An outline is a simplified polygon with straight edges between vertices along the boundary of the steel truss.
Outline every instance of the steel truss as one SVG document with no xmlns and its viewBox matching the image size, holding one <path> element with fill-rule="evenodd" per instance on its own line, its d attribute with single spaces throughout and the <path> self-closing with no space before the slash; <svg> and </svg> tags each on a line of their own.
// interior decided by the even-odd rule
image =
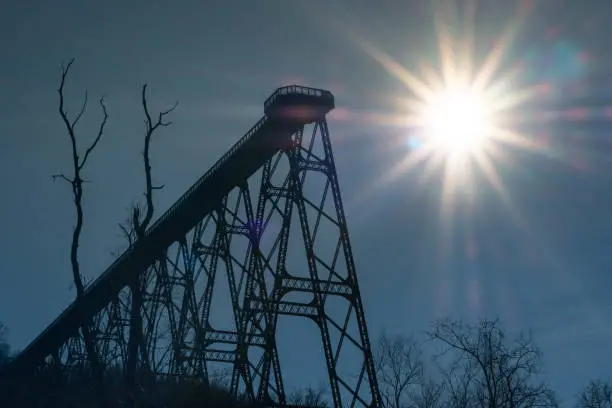
<svg viewBox="0 0 612 408">
<path fill-rule="evenodd" d="M 232 393 L 273 406 L 284 406 L 288 401 L 277 343 L 279 317 L 307 318 L 319 328 L 329 380 L 329 388 L 334 406 L 380 406 L 373 360 L 332 150 L 327 121 L 323 118 L 311 124 L 300 126 L 286 146 L 264 165 L 260 172 L 234 189 L 217 204 L 213 211 L 173 243 L 155 256 L 154 262 L 138 275 L 144 292 L 141 310 L 143 335 L 139 348 L 139 372 L 150 373 L 155 377 L 189 378 L 207 383 L 216 375 L 216 363 L 224 363 L 228 369 L 228 384 Z M 101 364 L 107 370 L 124 370 L 127 360 L 131 302 L 130 286 L 125 286 L 93 319 L 91 324 Z M 67 373 L 87 365 L 82 334 L 79 330 L 44 360 L 39 369 L 63 370 Z M 229 296 L 226 309 L 212 311 L 220 285 L 226 286 Z M 226 317 L 227 326 L 217 327 L 214 318 L 218 313 Z M 310 300 L 298 301 L 289 299 L 295 294 Z"/>
</svg>

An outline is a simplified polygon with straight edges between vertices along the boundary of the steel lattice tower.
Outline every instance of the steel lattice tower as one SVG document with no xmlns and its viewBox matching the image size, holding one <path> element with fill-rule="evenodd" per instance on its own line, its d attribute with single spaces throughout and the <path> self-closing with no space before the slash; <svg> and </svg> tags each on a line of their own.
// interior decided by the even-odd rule
<svg viewBox="0 0 612 408">
<path fill-rule="evenodd" d="M 148 230 L 146 237 L 125 251 L 87 290 L 83 300 L 71 305 L 12 362 L 7 372 L 16 379 L 51 367 L 68 372 L 87 363 L 80 327 L 85 323 L 94 328 L 96 346 L 105 369 L 126 367 L 131 296 L 128 284 L 138 278 L 145 287 L 141 311 L 143 336 L 139 349 L 139 364 L 155 376 L 171 376 L 208 382 L 214 362 L 227 363 L 231 371 L 231 392 L 271 405 L 286 405 L 286 397 L 282 365 L 277 346 L 278 316 L 309 319 L 319 328 L 332 399 L 335 406 L 379 406 L 379 394 L 362 301 L 359 290 L 326 118 L 326 114 L 334 108 L 334 96 L 327 91 L 297 86 L 278 88 L 264 103 L 265 115 Z M 230 329 L 215 327 L 211 310 L 219 282 L 227 286 L 232 310 L 226 311 L 232 323 Z M 297 294 L 306 301 L 291 300 Z"/>
</svg>

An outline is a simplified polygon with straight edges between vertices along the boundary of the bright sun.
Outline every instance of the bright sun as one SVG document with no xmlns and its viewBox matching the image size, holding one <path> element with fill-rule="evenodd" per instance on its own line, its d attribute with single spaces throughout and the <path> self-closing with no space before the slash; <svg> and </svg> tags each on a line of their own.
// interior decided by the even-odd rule
<svg viewBox="0 0 612 408">
<path fill-rule="evenodd" d="M 423 138 L 434 145 L 436 149 L 440 148 L 449 154 L 455 154 L 474 153 L 482 148 L 492 124 L 492 113 L 487 109 L 485 97 L 469 87 L 465 86 L 447 89 L 435 94 L 424 105 L 422 115 L 424 132 Z"/>
<path fill-rule="evenodd" d="M 474 15 L 467 13 L 465 22 L 453 21 L 459 15 L 450 3 L 441 1 L 435 9 L 435 20 L 439 51 L 439 67 L 435 68 L 426 60 L 419 61 L 419 72 L 411 71 L 353 30 L 351 35 L 362 49 L 404 85 L 400 96 L 388 96 L 394 99 L 399 113 L 375 116 L 371 119 L 385 125 L 398 126 L 406 130 L 403 135 L 389 144 L 390 148 L 408 144 L 409 149 L 404 158 L 400 160 L 373 185 L 372 191 L 395 180 L 416 168 L 419 184 L 440 176 L 443 210 L 451 209 L 451 202 L 456 197 L 475 199 L 477 183 L 483 176 L 510 207 L 510 200 L 497 168 L 498 162 L 508 160 L 510 148 L 539 149 L 532 138 L 520 133 L 514 128 L 519 106 L 537 95 L 538 88 L 519 86 L 520 64 L 506 64 L 509 48 L 529 12 L 529 7 L 519 6 L 515 17 L 493 42 L 486 55 L 475 51 L 483 45 L 476 43 Z M 469 0 L 472 12 L 476 6 L 476 0 Z M 459 31 L 452 31 L 452 27 L 464 27 Z"/>
</svg>

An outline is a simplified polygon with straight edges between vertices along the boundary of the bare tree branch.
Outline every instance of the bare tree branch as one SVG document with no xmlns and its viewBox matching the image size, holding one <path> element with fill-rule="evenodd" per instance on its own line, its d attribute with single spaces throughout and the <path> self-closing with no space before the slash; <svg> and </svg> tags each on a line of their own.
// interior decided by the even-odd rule
<svg viewBox="0 0 612 408">
<path fill-rule="evenodd" d="M 415 408 L 437 408 L 441 406 L 442 399 L 445 389 L 445 383 L 439 383 L 430 378 L 423 377 L 417 391 L 414 393 L 412 406 Z"/>
<path fill-rule="evenodd" d="M 102 109 L 103 115 L 103 119 L 99 127 L 96 137 L 92 143 L 87 149 L 79 166 L 81 170 L 85 165 L 90 154 L 95 149 L 101 138 L 103 134 L 105 126 L 107 122 L 108 116 L 107 110 L 104 101 L 104 97 L 99 98 L 99 103 Z"/>
<path fill-rule="evenodd" d="M 52 175 L 53 182 L 59 179 L 63 180 L 71 184 L 71 185 L 74 184 L 74 179 L 69 178 L 65 175 L 60 173 L 61 174 L 56 174 Z"/>
<path fill-rule="evenodd" d="M 124 236 L 128 241 L 129 246 L 131 247 L 133 244 L 133 235 L 131 230 L 122 223 L 117 224 L 122 231 Z"/>
<path fill-rule="evenodd" d="M 589 383 L 580 394 L 575 408 L 612 408 L 612 386 L 609 382 L 599 379 L 588 382 Z"/>
<path fill-rule="evenodd" d="M 324 387 L 321 385 L 316 389 L 312 387 L 307 387 L 306 389 L 294 391 L 289 398 L 289 403 L 298 406 L 302 407 L 323 408 L 327 408 L 330 406 L 328 401 L 324 398 L 326 393 Z"/>
<path fill-rule="evenodd" d="M 72 122 L 71 125 L 73 129 L 76 128 L 77 125 L 80 120 L 86 109 L 87 104 L 88 100 L 88 94 L 87 89 L 84 94 L 84 99 L 80 110 Z"/>
</svg>

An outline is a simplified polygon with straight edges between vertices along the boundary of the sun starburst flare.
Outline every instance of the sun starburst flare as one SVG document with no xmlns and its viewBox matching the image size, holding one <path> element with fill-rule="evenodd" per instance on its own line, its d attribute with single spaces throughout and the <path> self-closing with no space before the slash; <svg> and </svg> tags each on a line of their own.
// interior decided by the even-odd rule
<svg viewBox="0 0 612 408">
<path fill-rule="evenodd" d="M 503 61 L 522 20 L 520 15 L 505 29 L 495 42 L 481 64 L 475 62 L 473 32 L 474 26 L 469 9 L 466 14 L 465 31 L 462 36 L 450 35 L 450 24 L 444 13 L 445 9 L 441 8 L 435 12 L 440 61 L 440 69 L 423 66 L 419 74 L 410 71 L 381 50 L 362 38 L 356 40 L 360 47 L 405 86 L 407 96 L 400 99 L 397 104 L 403 124 L 406 129 L 404 144 L 409 146 L 407 156 L 372 187 L 377 189 L 411 170 L 416 164 L 425 162 L 420 182 L 424 182 L 442 169 L 442 213 L 448 213 L 456 192 L 473 199 L 475 171 L 482 173 L 509 208 L 513 206 L 499 175 L 496 164 L 510 158 L 506 152 L 508 145 L 531 149 L 538 148 L 532 139 L 512 129 L 512 123 L 518 107 L 537 93 L 537 88 L 529 89 L 519 87 L 516 80 L 519 70 L 517 66 L 505 67 Z"/>
</svg>

